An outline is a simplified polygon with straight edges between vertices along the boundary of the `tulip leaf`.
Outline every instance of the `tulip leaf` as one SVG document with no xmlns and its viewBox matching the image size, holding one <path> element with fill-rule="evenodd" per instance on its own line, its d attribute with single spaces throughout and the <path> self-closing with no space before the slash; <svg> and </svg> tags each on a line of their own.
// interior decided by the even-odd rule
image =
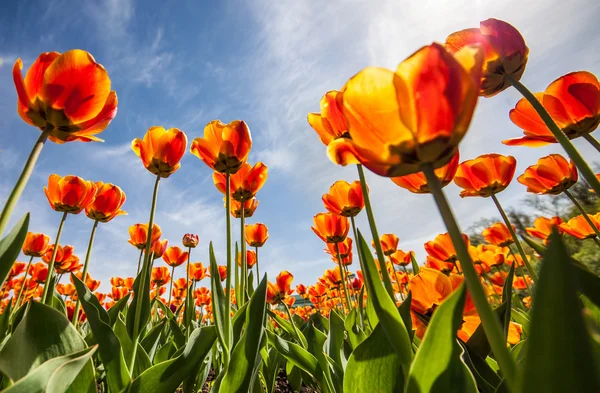
<svg viewBox="0 0 600 393">
<path fill-rule="evenodd" d="M 173 335 L 174 343 L 177 349 L 181 348 L 181 347 L 185 346 L 185 342 L 186 338 L 181 329 L 179 325 L 176 321 L 175 319 L 169 319 L 169 326 Z"/>
<path fill-rule="evenodd" d="M 255 365 L 260 358 L 260 349 L 264 334 L 264 326 L 266 321 L 265 312 L 266 307 L 267 277 L 265 276 L 249 301 L 245 306 L 245 326 L 244 331 L 238 342 L 234 347 L 229 365 L 222 379 L 219 392 L 245 392 L 249 390 L 255 371 Z"/>
<path fill-rule="evenodd" d="M 411 341 L 414 335 L 414 331 L 412 325 L 411 309 L 412 299 L 412 293 L 409 291 L 405 299 L 398 308 L 399 313 L 404 323 L 408 330 Z"/>
<path fill-rule="evenodd" d="M 107 381 L 110 388 L 113 391 L 119 392 L 126 387 L 130 379 L 129 372 L 125 360 L 120 340 L 111 328 L 109 315 L 99 302 L 95 295 L 89 289 L 78 277 L 72 274 L 71 279 L 75 286 L 77 293 L 87 317 L 88 323 L 96 341 L 99 345 L 98 350 L 101 359 L 107 374 Z"/>
<path fill-rule="evenodd" d="M 36 302 L 30 302 L 29 309 L 17 327 L 0 352 L 0 371 L 14 381 L 18 380 L 24 377 L 30 372 L 48 360 L 54 358 L 79 352 L 87 348 L 86 344 L 75 328 L 65 316 L 49 306 Z M 90 360 L 83 368 L 71 385 L 68 391 L 72 393 L 96 393 L 93 364 Z"/>
<path fill-rule="evenodd" d="M 412 267 L 413 269 L 413 274 L 416 275 L 419 273 L 419 266 L 414 254 L 414 253 L 411 252 L 410 254 Z"/>
<path fill-rule="evenodd" d="M 26 213 L 13 228 L 6 237 L 0 240 L 0 286 L 3 285 L 9 273 L 21 250 L 21 248 L 25 240 L 27 234 L 29 222 L 29 213 Z"/>
<path fill-rule="evenodd" d="M 152 359 L 158 345 L 160 337 L 167 320 L 163 318 L 159 323 L 154 326 L 144 337 L 141 342 L 142 346 L 151 359 Z"/>
<path fill-rule="evenodd" d="M 463 355 L 463 359 L 471 371 L 477 383 L 477 386 L 481 393 L 499 393 L 502 391 L 497 390 L 502 381 L 499 375 L 491 368 L 489 364 L 476 353 L 475 353 L 465 344 L 461 344 L 464 350 Z"/>
<path fill-rule="evenodd" d="M 338 389 L 335 388 L 331 377 L 330 365 L 329 362 L 330 360 L 324 351 L 324 348 L 327 337 L 324 333 L 317 329 L 311 321 L 305 329 L 305 334 L 308 344 L 308 350 L 317 360 L 320 366 L 321 372 L 317 379 L 322 387 L 324 392 L 329 392 L 333 393 L 337 390 L 341 391 L 341 380 Z"/>
<path fill-rule="evenodd" d="M 225 330 L 225 318 L 230 318 L 230 316 L 226 314 L 226 302 L 228 302 L 230 294 L 225 296 L 220 277 L 212 243 L 210 241 L 209 250 L 211 285 L 211 295 L 213 310 L 213 316 L 216 329 L 220 344 L 223 348 L 223 350 L 228 351 L 226 343 L 230 341 L 224 336 L 230 333 Z"/>
<path fill-rule="evenodd" d="M 203 361 L 211 349 L 217 336 L 214 326 L 206 326 L 195 330 L 191 333 L 187 344 L 179 356 L 170 360 L 162 362 L 148 369 L 131 383 L 128 393 L 166 393 L 175 392 L 182 382 L 199 363 Z"/>
<path fill-rule="evenodd" d="M 128 333 L 131 339 L 135 340 L 139 338 L 145 330 L 145 327 L 150 320 L 151 315 L 150 288 L 151 274 L 150 267 L 150 263 L 146 263 L 146 257 L 144 257 L 143 267 L 137 276 L 132 287 L 134 296 L 127 313 L 126 320 L 126 325 Z M 135 328 L 136 315 L 138 311 L 139 308 L 139 324 L 137 334 L 138 338 L 133 336 L 136 335 Z M 143 288 L 142 285 L 142 278 L 143 282 Z"/>
<path fill-rule="evenodd" d="M 356 309 L 352 309 L 345 319 L 344 324 L 350 346 L 354 349 L 362 342 L 366 339 L 367 335 L 363 329 L 357 322 L 357 313 Z"/>
<path fill-rule="evenodd" d="M 291 321 L 284 319 L 275 313 L 270 310 L 267 310 L 268 315 L 273 318 L 282 329 L 291 336 L 295 338 L 303 348 L 307 348 L 308 344 L 304 335 L 299 329 L 297 333 L 293 326 Z"/>
<path fill-rule="evenodd" d="M 560 236 L 555 229 L 550 236 L 548 249 L 543 258 L 536 288 L 536 294 L 531 313 L 531 326 L 526 348 L 527 352 L 519 379 L 519 392 L 525 393 L 548 392 L 600 392 L 600 380 L 591 338 L 582 315 L 582 305 L 577 293 L 577 274 L 573 266 L 569 261 L 569 256 Z"/>
<path fill-rule="evenodd" d="M 0 315 L 0 343 L 4 337 L 8 334 L 9 327 L 10 317 L 12 313 L 13 302 L 12 301 L 8 302 L 8 303 L 6 307 Z"/>
<path fill-rule="evenodd" d="M 360 231 L 358 231 L 358 236 L 365 270 L 363 273 L 368 295 L 373 301 L 374 308 L 379 319 L 379 323 L 387 336 L 391 345 L 400 357 L 403 375 L 406 376 L 412 360 L 412 346 L 407 329 L 398 311 L 394 302 L 385 289 L 380 277 L 377 267 L 370 252 L 366 252 L 369 248 Z"/>
<path fill-rule="evenodd" d="M 483 359 L 484 359 L 489 355 L 491 351 L 491 347 L 488 340 L 486 335 L 482 324 L 479 325 L 466 343 L 467 347 L 471 350 L 471 352 L 475 353 Z M 494 311 L 498 316 L 500 323 L 504 324 L 504 319 L 506 315 L 506 311 L 507 303 L 503 303 L 494 310 Z"/>
<path fill-rule="evenodd" d="M 238 309 L 232 319 L 232 328 L 233 338 L 232 345 L 235 346 L 239 340 L 241 336 L 245 323 L 246 319 L 246 310 L 248 306 L 248 302 Z"/>
<path fill-rule="evenodd" d="M 288 360 L 289 364 L 293 365 L 304 371 L 315 378 L 319 377 L 320 371 L 319 365 L 317 359 L 305 349 L 299 345 L 285 340 L 271 332 L 267 330 L 267 334 L 269 341 L 278 351 L 282 356 Z"/>
<path fill-rule="evenodd" d="M 477 393 L 475 379 L 462 359 L 463 350 L 457 341 L 456 334 L 462 322 L 462 315 L 466 294 L 466 289 L 463 283 L 459 288 L 452 293 L 435 311 L 430 321 L 411 368 L 406 393 L 434 393 L 438 392 L 449 393 Z"/>
<path fill-rule="evenodd" d="M 503 321 L 503 329 L 505 340 L 508 338 L 508 332 L 511 320 L 512 299 L 513 289 L 512 291 L 515 268 L 515 263 L 513 263 L 510 269 L 507 277 L 504 284 L 502 294 L 502 302 L 507 304 L 506 305 Z"/>
<path fill-rule="evenodd" d="M 344 322 L 335 309 L 330 312 L 330 324 L 328 338 L 328 344 L 327 353 L 330 358 L 343 370 L 345 368 L 345 364 L 342 360 L 342 350 L 344 341 L 345 331 Z"/>
<path fill-rule="evenodd" d="M 107 313 L 109 317 L 110 318 L 108 322 L 110 326 L 114 325 L 119 315 L 125 308 L 126 307 L 131 296 L 131 294 L 127 294 L 122 298 L 115 303 L 107 312 Z"/>
<path fill-rule="evenodd" d="M 125 323 L 120 314 L 114 326 L 114 331 L 120 341 L 123 355 L 125 359 L 131 359 L 133 355 L 133 343 L 128 335 Z M 140 344 L 138 342 L 138 349 L 136 352 L 136 358 L 133 371 L 131 373 L 131 378 L 136 378 L 147 369 L 152 366 L 148 355 Z"/>
<path fill-rule="evenodd" d="M 67 355 L 56 357 L 48 360 L 33 370 L 24 377 L 2 392 L 7 393 L 65 393 L 78 375 L 89 363 L 97 347 L 90 347 L 81 351 Z"/>
<path fill-rule="evenodd" d="M 367 392 L 390 393 L 401 392 L 404 385 L 404 378 L 401 372 L 403 365 L 402 360 L 390 343 L 382 325 L 378 324 L 367 338 L 358 345 L 352 353 L 348 361 L 344 375 L 343 384 L 343 389 L 344 393 L 358 393 Z"/>
</svg>

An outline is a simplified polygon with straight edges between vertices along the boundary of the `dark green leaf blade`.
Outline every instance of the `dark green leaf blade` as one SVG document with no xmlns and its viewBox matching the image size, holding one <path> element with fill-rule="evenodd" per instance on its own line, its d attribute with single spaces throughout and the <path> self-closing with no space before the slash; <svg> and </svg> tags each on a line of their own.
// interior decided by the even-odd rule
<svg viewBox="0 0 600 393">
<path fill-rule="evenodd" d="M 17 223 L 6 237 L 0 240 L 0 286 L 3 285 L 12 267 L 20 252 L 27 233 L 29 222 L 29 213 L 26 213 Z"/>
</svg>

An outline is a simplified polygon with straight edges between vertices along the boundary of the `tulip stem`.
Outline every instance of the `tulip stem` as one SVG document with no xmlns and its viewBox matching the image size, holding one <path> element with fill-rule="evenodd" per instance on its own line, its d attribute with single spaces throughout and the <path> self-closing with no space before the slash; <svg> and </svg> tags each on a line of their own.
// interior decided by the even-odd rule
<svg viewBox="0 0 600 393">
<path fill-rule="evenodd" d="M 170 308 L 172 297 L 172 290 L 173 286 L 174 276 L 175 265 L 172 266 L 170 285 L 169 283 L 169 293 L 167 305 L 167 308 Z"/>
<path fill-rule="evenodd" d="M 138 262 L 136 276 L 136 278 L 138 274 L 139 275 L 142 259 L 143 254 L 144 250 L 142 249 L 141 248 Z"/>
<path fill-rule="evenodd" d="M 68 213 L 64 212 L 61 219 L 56 237 L 55 238 L 55 242 L 52 254 L 51 259 L 48 265 L 48 272 L 44 286 L 44 291 L 42 297 L 42 303 L 50 305 L 53 293 L 49 295 L 50 291 L 49 290 L 52 282 L 52 278 L 54 274 L 54 265 L 57 253 L 62 232 L 65 221 Z"/>
<path fill-rule="evenodd" d="M 530 264 L 526 254 L 517 236 L 515 231 L 510 222 L 509 219 L 494 193 L 492 193 L 491 197 L 495 204 L 498 210 L 502 217 L 505 224 L 508 229 L 520 255 L 523 260 L 523 263 L 527 269 L 530 276 L 536 283 L 537 279 L 537 276 L 534 270 Z"/>
<path fill-rule="evenodd" d="M 14 314 L 18 308 L 21 301 L 24 290 L 25 285 L 25 281 L 27 278 L 34 256 L 32 255 L 26 267 L 25 272 L 24 278 L 18 295 L 14 306 L 8 321 L 12 321 Z"/>
<path fill-rule="evenodd" d="M 356 225 L 354 216 L 351 216 L 350 219 L 354 237 L 356 246 L 358 251 L 359 263 L 363 272 L 365 271 L 364 266 L 363 257 L 361 248 L 361 244 L 358 240 Z"/>
<path fill-rule="evenodd" d="M 241 236 L 240 240 L 241 252 L 241 297 L 240 295 L 241 304 L 237 306 L 243 306 L 246 300 L 246 294 L 248 283 L 248 274 L 246 253 L 245 230 L 245 210 L 243 206 L 244 202 L 241 202 L 242 205 L 240 221 L 240 232 Z"/>
<path fill-rule="evenodd" d="M 231 230 L 230 205 L 231 191 L 230 178 L 231 176 L 229 168 L 226 172 L 226 246 L 227 264 L 226 289 L 225 294 L 226 300 L 225 305 L 224 328 L 224 341 L 223 356 L 224 370 L 229 366 L 230 355 L 229 351 L 231 339 L 231 327 L 230 329 L 231 321 L 231 283 L 232 261 L 231 249 L 232 245 Z M 244 208 L 243 203 L 242 205 L 242 211 Z"/>
<path fill-rule="evenodd" d="M 256 265 L 255 263 L 256 268 L 256 272 L 257 288 L 259 284 L 260 285 L 259 271 L 258 260 L 258 246 L 255 247 L 256 261 Z"/>
<path fill-rule="evenodd" d="M 365 204 L 365 208 L 375 247 L 378 260 L 385 265 L 385 259 L 377 229 L 371 205 L 370 201 L 369 190 L 368 190 L 362 165 L 357 163 L 357 167 L 362 191 Z M 385 288 L 392 300 L 394 300 L 394 292 L 389 274 L 385 267 L 380 269 Z"/>
<path fill-rule="evenodd" d="M 447 228 L 461 264 L 466 283 L 480 317 L 485 332 L 495 357 L 510 389 L 516 387 L 516 369 L 512 357 L 507 348 L 502 328 L 498 317 L 494 312 L 488 302 L 482 286 L 455 218 L 441 187 L 438 179 L 431 164 L 425 164 L 422 169 L 443 220 Z"/>
<path fill-rule="evenodd" d="M 85 260 L 82 275 L 82 279 L 83 283 L 87 286 L 86 281 L 90 257 L 91 257 L 91 253 L 95 237 L 96 230 L 98 226 L 99 221 L 95 220 L 91 233 Z M 79 295 L 76 304 L 72 322 L 74 326 L 77 326 L 78 322 L 77 316 L 79 312 L 81 304 Z"/>
<path fill-rule="evenodd" d="M 576 207 L 579 210 L 586 221 L 590 226 L 594 232 L 597 238 L 600 238 L 600 231 L 598 228 L 589 216 L 583 207 L 568 190 L 563 191 L 573 203 Z"/>
<path fill-rule="evenodd" d="M 348 305 L 348 312 L 350 312 L 352 308 L 350 299 L 347 286 L 347 279 L 343 265 L 339 249 L 339 244 L 335 243 L 338 265 L 342 282 L 342 289 L 343 289 L 347 305 Z"/>
<path fill-rule="evenodd" d="M 553 135 L 554 137 L 561 145 L 568 155 L 575 163 L 577 167 L 586 180 L 598 195 L 600 195 L 600 182 L 597 178 L 584 159 L 577 150 L 573 144 L 560 128 L 556 124 L 545 108 L 537 99 L 534 94 L 529 91 L 522 83 L 514 78 L 510 75 L 506 75 L 505 78 L 510 83 L 522 94 L 533 107 L 539 115 Z"/>
<path fill-rule="evenodd" d="M 582 135 L 584 139 L 586 139 L 599 153 L 600 151 L 600 142 L 593 137 L 590 133 L 586 133 Z"/>
<path fill-rule="evenodd" d="M 13 189 L 7 199 L 1 214 L 0 217 L 0 238 L 1 238 L 7 225 L 13 210 L 29 180 L 44 145 L 52 128 L 51 125 L 43 130 L 32 149 L 23 169 Z"/>
<path fill-rule="evenodd" d="M 159 187 L 160 179 L 160 175 L 157 174 L 154 187 L 149 220 L 148 227 L 144 261 L 141 271 L 141 273 L 136 279 L 140 279 L 139 287 L 137 286 L 138 293 L 134 293 L 134 300 L 136 303 L 133 330 L 133 341 L 132 354 L 129 365 L 129 370 L 133 375 L 138 346 L 141 327 L 141 315 L 146 281 L 150 279 L 151 265 L 153 256 L 150 252 L 152 241 L 152 235 Z"/>
<path fill-rule="evenodd" d="M 186 266 L 186 293 L 187 291 L 186 300 L 186 304 L 185 308 L 186 314 L 189 317 L 184 321 L 186 329 L 186 338 L 189 339 L 190 331 L 190 327 L 192 318 L 195 318 L 195 307 L 193 301 L 193 285 L 190 285 L 190 267 L 191 253 L 192 247 L 188 247 L 188 254 Z"/>
</svg>

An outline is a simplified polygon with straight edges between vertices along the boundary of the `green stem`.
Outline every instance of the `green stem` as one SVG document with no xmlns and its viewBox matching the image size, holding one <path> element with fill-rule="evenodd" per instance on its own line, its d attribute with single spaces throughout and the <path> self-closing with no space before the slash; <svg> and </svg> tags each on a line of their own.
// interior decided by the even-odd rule
<svg viewBox="0 0 600 393">
<path fill-rule="evenodd" d="M 136 277 L 139 275 L 140 271 L 140 270 L 142 259 L 143 254 L 144 250 L 142 249 L 140 250 L 140 254 L 139 256 L 137 268 Z"/>
<path fill-rule="evenodd" d="M 157 174 L 154 187 L 150 214 L 148 226 L 148 230 L 144 261 L 141 274 L 137 276 L 140 280 L 140 284 L 137 288 L 140 293 L 134 293 L 134 301 L 136 301 L 136 305 L 134 318 L 133 335 L 133 345 L 132 354 L 129 365 L 130 372 L 133 373 L 137 352 L 141 327 L 141 318 L 142 304 L 144 300 L 143 292 L 145 289 L 146 281 L 150 279 L 150 273 L 152 257 L 150 251 L 152 243 L 152 235 L 160 180 L 160 175 Z"/>
<path fill-rule="evenodd" d="M 506 75 L 506 80 L 512 84 L 527 100 L 533 107 L 539 115 L 555 138 L 573 161 L 583 176 L 598 195 L 600 195 L 600 181 L 596 178 L 594 173 L 569 139 L 564 133 L 556 124 L 547 111 L 537 99 L 521 82 L 516 80 L 511 75 Z"/>
<path fill-rule="evenodd" d="M 586 139 L 599 153 L 600 151 L 600 142 L 593 137 L 590 133 L 586 133 L 582 135 L 584 139 Z"/>
<path fill-rule="evenodd" d="M 390 277 L 385 266 L 385 259 L 377 229 L 371 205 L 369 193 L 367 186 L 363 169 L 361 164 L 358 164 L 357 167 L 365 205 L 365 207 L 372 236 L 375 245 L 378 261 L 384 265 L 380 270 L 385 288 L 392 300 L 394 300 L 394 292 Z"/>
<path fill-rule="evenodd" d="M 530 297 L 533 299 L 533 293 L 529 285 L 526 274 L 521 270 L 521 274 Z M 515 269 L 515 275 L 519 267 L 516 256 L 511 248 L 509 246 L 509 251 L 513 258 L 513 263 L 516 264 Z M 502 271 L 498 268 L 500 267 L 496 266 L 497 271 L 502 275 Z"/>
<path fill-rule="evenodd" d="M 520 255 L 523 260 L 523 263 L 527 269 L 530 276 L 534 281 L 537 281 L 537 276 L 535 272 L 530 264 L 526 254 L 517 236 L 515 231 L 510 222 L 508 217 L 505 212 L 498 200 L 495 194 L 492 194 L 491 197 L 495 204 L 504 221 L 505 225 L 508 229 Z"/>
<path fill-rule="evenodd" d="M 363 260 L 362 249 L 360 242 L 358 241 L 357 230 L 355 222 L 355 217 L 351 215 L 350 219 L 358 254 L 360 267 L 362 272 L 365 272 L 364 264 Z M 365 322 L 364 324 L 364 315 L 360 312 L 361 308 L 359 306 L 359 314 L 361 325 L 364 329 Z M 361 291 L 357 296 L 357 306 L 360 301 L 362 305 L 363 300 L 360 296 Z M 366 293 L 366 285 L 364 288 Z M 364 308 L 363 309 L 364 312 Z"/>
<path fill-rule="evenodd" d="M 259 266 L 258 265 L 258 247 L 255 247 L 256 261 L 255 268 L 256 266 L 256 272 L 257 288 L 259 284 L 260 286 Z"/>
<path fill-rule="evenodd" d="M 600 231 L 598 228 L 589 216 L 583 207 L 568 190 L 565 190 L 564 192 L 577 208 L 580 212 L 586 221 L 590 226 L 593 230 L 596 235 L 596 237 L 600 237 Z"/>
<path fill-rule="evenodd" d="M 43 130 L 32 149 L 23 169 L 13 189 L 7 199 L 1 214 L 0 215 L 0 239 L 2 236 L 10 218 L 13 210 L 21 195 L 31 175 L 45 143 L 52 128 L 49 127 Z"/>
<path fill-rule="evenodd" d="M 82 280 L 87 287 L 86 280 L 88 270 L 91 253 L 95 237 L 96 230 L 99 222 L 98 220 L 95 220 L 91 233 L 86 254 L 82 275 Z M 75 310 L 72 321 L 73 325 L 77 326 L 78 322 L 78 316 L 81 304 L 80 303 L 80 298 L 78 297 L 75 308 Z"/>
<path fill-rule="evenodd" d="M 56 237 L 55 238 L 55 243 L 51 259 L 48 265 L 48 272 L 44 286 L 44 291 L 42 297 L 42 303 L 46 304 L 50 304 L 53 294 L 49 291 L 54 273 L 54 265 L 64 224 L 68 213 L 64 212 L 61 219 Z"/>
<path fill-rule="evenodd" d="M 302 345 L 302 341 L 300 338 L 300 333 L 295 323 L 291 314 L 291 312 L 287 304 L 282 300 L 281 299 L 281 304 L 283 305 L 288 316 L 289 320 L 293 327 L 294 332 L 299 345 Z"/>
<path fill-rule="evenodd" d="M 335 243 L 338 265 L 341 277 L 342 283 L 342 288 L 344 292 L 345 298 L 348 308 L 348 312 L 350 312 L 352 308 L 352 306 L 349 295 L 347 287 L 347 278 L 345 274 L 345 270 L 343 267 L 343 265 L 339 249 L 339 244 Z"/>
<path fill-rule="evenodd" d="M 190 284 L 190 277 L 189 275 L 190 269 L 191 251 L 192 247 L 188 247 L 188 256 L 186 266 L 186 293 L 187 291 L 186 300 L 186 315 L 190 316 L 184 321 L 186 325 L 186 338 L 189 339 L 190 331 L 190 322 L 195 316 L 195 307 L 193 301 L 193 285 Z"/>
<path fill-rule="evenodd" d="M 172 297 L 172 290 L 174 278 L 174 272 L 175 266 L 173 265 L 172 267 L 170 284 L 169 285 L 169 293 L 167 305 L 167 308 L 170 308 Z"/>
<path fill-rule="evenodd" d="M 455 248 L 463 269 L 464 277 L 480 318 L 492 350 L 510 389 L 514 390 L 516 386 L 516 368 L 511 355 L 508 351 L 499 319 L 487 301 L 486 296 L 471 259 L 457 223 L 432 166 L 429 164 L 422 167 L 431 191 Z"/>
<path fill-rule="evenodd" d="M 14 316 L 14 314 L 19 307 L 23 294 L 25 286 L 25 281 L 27 278 L 34 256 L 31 256 L 26 268 L 24 277 L 22 285 L 18 295 L 13 309 L 9 318 L 10 322 Z"/>
<path fill-rule="evenodd" d="M 245 231 L 245 214 L 242 201 L 242 205 L 240 221 L 240 228 L 241 240 L 240 238 L 241 246 L 241 297 L 242 303 L 238 306 L 243 306 L 246 300 L 246 294 L 248 282 L 248 275 L 246 250 Z"/>
<path fill-rule="evenodd" d="M 223 353 L 224 367 L 226 370 L 229 364 L 230 356 L 229 350 L 231 339 L 231 290 L 232 262 L 231 247 L 232 249 L 230 206 L 231 191 L 230 178 L 231 176 L 229 168 L 226 173 L 226 245 L 227 249 L 226 253 L 227 257 L 227 265 L 226 288 L 225 296 L 226 298 L 225 307 L 224 330 L 224 344 Z"/>
</svg>

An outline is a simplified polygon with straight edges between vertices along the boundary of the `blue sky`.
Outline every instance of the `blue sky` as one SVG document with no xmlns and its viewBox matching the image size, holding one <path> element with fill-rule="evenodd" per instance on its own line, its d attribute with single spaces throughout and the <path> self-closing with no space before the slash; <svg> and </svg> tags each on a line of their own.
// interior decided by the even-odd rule
<svg viewBox="0 0 600 393">
<path fill-rule="evenodd" d="M 597 25 L 600 4 L 593 0 L 559 1 L 375 1 L 317 2 L 303 1 L 224 1 L 220 2 L 111 0 L 107 1 L 57 1 L 9 2 L 0 17 L 0 202 L 7 197 L 39 132 L 22 121 L 16 113 L 16 96 L 11 74 L 12 63 L 20 56 L 27 68 L 40 52 L 87 49 L 108 71 L 119 98 L 119 113 L 106 131 L 99 135 L 106 143 L 47 144 L 11 222 L 29 210 L 32 214 L 30 230 L 54 235 L 61 215 L 51 210 L 42 190 L 50 173 L 72 174 L 96 181 L 112 182 L 122 187 L 128 198 L 124 208 L 129 214 L 99 227 L 92 257 L 90 274 L 103 281 L 102 290 L 108 290 L 111 275 L 133 276 L 139 253 L 127 243 L 129 225 L 148 220 L 153 178 L 130 149 L 130 142 L 154 125 L 181 128 L 190 140 L 201 135 L 205 124 L 214 119 L 245 119 L 251 128 L 254 143 L 249 162 L 264 161 L 269 168 L 269 179 L 259 194 L 260 206 L 250 222 L 263 222 L 269 226 L 270 237 L 260 254 L 261 269 L 272 277 L 284 268 L 295 274 L 295 283 L 313 283 L 323 270 L 333 266 L 320 241 L 310 230 L 313 215 L 324 210 L 320 197 L 336 179 L 356 180 L 355 168 L 336 167 L 326 158 L 325 149 L 306 122 L 306 113 L 318 110 L 319 97 L 328 90 L 340 88 L 347 79 L 367 65 L 392 68 L 423 45 L 442 40 L 453 31 L 478 26 L 478 21 L 493 17 L 505 20 L 520 29 L 530 49 L 530 59 L 522 81 L 534 91 L 542 90 L 554 79 L 570 71 L 585 70 L 600 74 L 600 36 Z M 225 249 L 223 196 L 213 187 L 210 169 L 189 153 L 184 156 L 181 169 L 160 184 L 157 220 L 170 244 L 179 244 L 185 232 L 200 234 L 200 245 L 192 253 L 193 261 L 207 262 L 209 241 L 213 240 L 220 264 L 224 264 Z M 423 243 L 445 230 L 430 195 L 414 195 L 369 172 L 367 176 L 380 233 L 393 232 L 400 236 L 400 247 L 424 256 Z M 517 156 L 519 174 L 541 156 L 560 150 L 555 146 L 536 149 L 503 146 L 500 140 L 521 135 L 521 131 L 508 120 L 508 112 L 520 98 L 517 92 L 510 89 L 491 99 L 480 99 L 471 127 L 461 146 L 461 160 L 492 152 Z M 461 200 L 454 184 L 445 188 L 464 229 L 481 217 L 496 216 L 491 200 L 476 198 Z M 84 256 L 92 222 L 82 214 L 68 218 L 61 243 L 74 245 L 77 255 Z M 506 207 L 519 203 L 525 188 L 515 181 L 499 198 Z M 584 140 L 575 143 L 590 161 L 598 160 Z M 369 232 L 363 212 L 357 222 L 365 234 Z M 240 232 L 236 224 L 233 230 L 235 240 Z M 185 274 L 181 267 L 176 276 Z"/>
</svg>

